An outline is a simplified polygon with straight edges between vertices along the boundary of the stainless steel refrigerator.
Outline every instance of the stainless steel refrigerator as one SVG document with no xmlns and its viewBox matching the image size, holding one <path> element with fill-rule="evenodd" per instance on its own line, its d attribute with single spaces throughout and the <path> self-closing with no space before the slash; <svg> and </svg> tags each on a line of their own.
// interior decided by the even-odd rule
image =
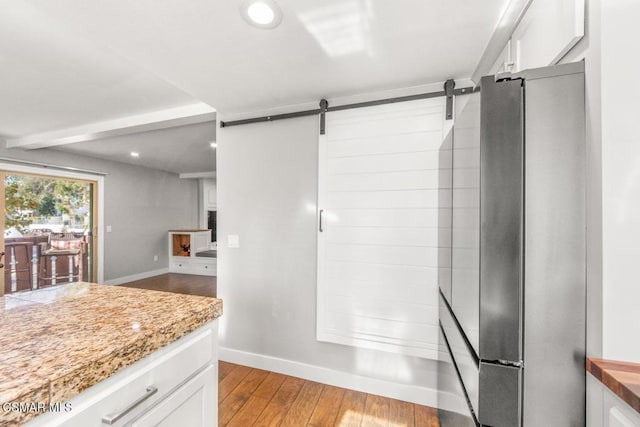
<svg viewBox="0 0 640 427">
<path fill-rule="evenodd" d="M 585 205 L 585 119 L 583 62 L 523 71 L 519 74 L 483 77 L 480 92 L 460 102 L 453 132 L 453 176 L 451 252 L 451 277 L 440 284 L 440 313 L 441 339 L 444 356 L 439 365 L 441 427 L 452 427 L 481 425 L 497 427 L 565 427 L 585 425 L 586 280 Z"/>
</svg>

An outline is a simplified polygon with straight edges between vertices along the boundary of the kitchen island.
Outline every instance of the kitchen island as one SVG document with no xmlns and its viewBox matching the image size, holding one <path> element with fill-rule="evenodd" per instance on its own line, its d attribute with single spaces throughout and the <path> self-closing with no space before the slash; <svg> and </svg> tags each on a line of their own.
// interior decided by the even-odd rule
<svg viewBox="0 0 640 427">
<path fill-rule="evenodd" d="M 218 299 L 79 282 L 50 288 L 8 295 L 0 298 L 0 426 L 20 425 L 45 426 L 163 425 L 175 416 L 194 418 L 192 425 L 217 425 L 217 319 L 222 313 L 222 301 Z"/>
</svg>

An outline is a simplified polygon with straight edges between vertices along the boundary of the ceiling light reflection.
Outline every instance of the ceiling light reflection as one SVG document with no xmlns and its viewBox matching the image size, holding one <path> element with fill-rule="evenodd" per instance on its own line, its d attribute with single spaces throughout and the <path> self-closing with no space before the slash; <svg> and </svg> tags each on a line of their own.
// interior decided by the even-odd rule
<svg viewBox="0 0 640 427">
<path fill-rule="evenodd" d="M 335 57 L 366 52 L 369 56 L 373 56 L 370 41 L 370 23 L 373 17 L 370 2 L 359 0 L 349 0 L 330 6 L 324 5 L 316 9 L 300 14 L 299 19 L 309 32 L 316 40 L 328 56 Z"/>
</svg>

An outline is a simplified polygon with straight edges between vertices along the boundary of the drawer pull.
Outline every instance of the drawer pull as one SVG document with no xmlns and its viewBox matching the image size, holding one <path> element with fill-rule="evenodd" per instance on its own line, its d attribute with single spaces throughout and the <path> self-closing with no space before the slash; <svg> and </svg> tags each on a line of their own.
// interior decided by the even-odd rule
<svg viewBox="0 0 640 427">
<path fill-rule="evenodd" d="M 106 415 L 102 419 L 103 424 L 111 425 L 115 423 L 134 409 L 146 400 L 153 396 L 158 391 L 157 387 L 150 386 L 146 388 L 146 393 L 128 406 L 128 407 L 118 413 Z"/>
</svg>

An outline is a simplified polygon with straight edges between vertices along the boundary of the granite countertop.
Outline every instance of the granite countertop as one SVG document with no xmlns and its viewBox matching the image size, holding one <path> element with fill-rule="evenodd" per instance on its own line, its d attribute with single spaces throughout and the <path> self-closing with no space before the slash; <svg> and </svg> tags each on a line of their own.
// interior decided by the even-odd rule
<svg viewBox="0 0 640 427">
<path fill-rule="evenodd" d="M 587 371 L 634 409 L 640 413 L 640 364 L 636 363 L 615 361 L 600 359 L 587 358 Z"/>
<path fill-rule="evenodd" d="M 12 402 L 49 404 L 62 403 L 109 376 L 149 354 L 187 334 L 222 314 L 222 301 L 218 299 L 123 287 L 78 282 L 71 284 L 8 295 L 0 298 L 0 425 L 11 425 L 33 417 L 36 413 L 5 412 L 2 404 Z"/>
</svg>

